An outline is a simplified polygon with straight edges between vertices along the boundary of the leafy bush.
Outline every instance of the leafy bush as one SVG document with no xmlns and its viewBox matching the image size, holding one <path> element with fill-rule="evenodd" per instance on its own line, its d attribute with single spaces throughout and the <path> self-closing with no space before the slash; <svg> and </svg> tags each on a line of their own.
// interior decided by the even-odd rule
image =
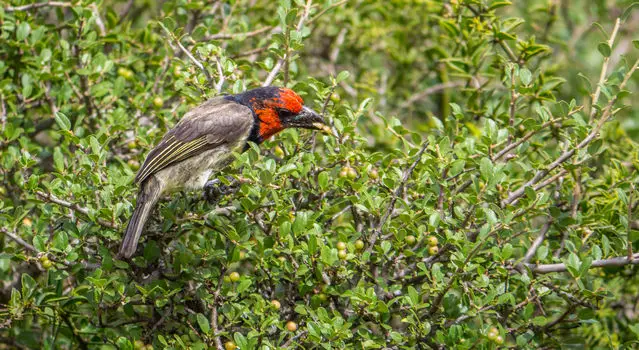
<svg viewBox="0 0 639 350">
<path fill-rule="evenodd" d="M 485 0 L 357 2 L 315 1 L 114 1 L 33 2 L 14 0 L 0 9 L 0 198 L 0 280 L 0 339 L 10 347 L 29 348 L 264 348 L 468 348 L 584 346 L 610 348 L 636 346 L 639 329 L 636 307 L 639 217 L 637 210 L 639 102 L 627 96 L 637 87 L 636 15 L 628 1 L 508 1 Z M 214 95 L 234 93 L 269 83 L 290 86 L 330 120 L 337 137 L 292 129 L 237 156 L 233 165 L 217 177 L 233 191 L 210 204 L 198 192 L 172 196 L 161 202 L 135 258 L 124 262 L 114 258 L 137 191 L 131 181 L 146 153 L 188 109 Z"/>
</svg>

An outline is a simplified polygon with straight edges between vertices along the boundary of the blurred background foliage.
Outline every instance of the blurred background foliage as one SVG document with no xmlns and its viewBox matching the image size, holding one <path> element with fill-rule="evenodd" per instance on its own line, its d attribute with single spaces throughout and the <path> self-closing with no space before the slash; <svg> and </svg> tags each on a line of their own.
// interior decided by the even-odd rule
<svg viewBox="0 0 639 350">
<path fill-rule="evenodd" d="M 638 16 L 631 1 L 544 0 L 356 1 L 90 0 L 40 2 L 9 0 L 0 5 L 0 158 L 0 348 L 242 348 L 556 348 L 560 347 L 633 348 L 639 338 L 637 257 L 639 225 L 637 207 L 639 104 L 631 95 L 637 89 Z M 187 110 L 208 98 L 256 87 L 266 83 L 291 87 L 330 120 L 337 137 L 292 130 L 242 154 L 219 178 L 233 191 L 208 204 L 198 192 L 166 198 L 159 207 L 136 257 L 128 262 L 114 257 L 137 190 L 131 182 L 146 153 Z"/>
</svg>

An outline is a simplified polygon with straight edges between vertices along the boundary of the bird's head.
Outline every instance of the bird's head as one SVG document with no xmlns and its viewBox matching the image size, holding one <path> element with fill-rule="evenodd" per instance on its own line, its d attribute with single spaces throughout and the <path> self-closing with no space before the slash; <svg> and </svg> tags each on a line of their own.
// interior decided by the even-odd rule
<svg viewBox="0 0 639 350">
<path fill-rule="evenodd" d="M 273 135 L 286 128 L 302 128 L 320 130 L 326 130 L 327 128 L 325 121 L 320 115 L 311 109 L 305 106 L 301 97 L 291 89 L 278 87 L 263 87 L 244 92 L 244 93 L 233 96 L 236 101 L 251 108 L 256 118 L 256 123 L 252 132 L 251 138 L 255 141 L 260 142 L 267 139 Z"/>
</svg>

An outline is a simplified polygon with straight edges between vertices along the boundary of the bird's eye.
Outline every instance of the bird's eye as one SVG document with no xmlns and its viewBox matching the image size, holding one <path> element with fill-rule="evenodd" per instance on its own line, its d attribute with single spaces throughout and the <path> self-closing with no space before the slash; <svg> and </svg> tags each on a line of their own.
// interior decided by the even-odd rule
<svg viewBox="0 0 639 350">
<path fill-rule="evenodd" d="M 279 109 L 278 113 L 281 119 L 282 118 L 290 118 L 296 115 L 292 111 L 285 109 Z"/>
</svg>

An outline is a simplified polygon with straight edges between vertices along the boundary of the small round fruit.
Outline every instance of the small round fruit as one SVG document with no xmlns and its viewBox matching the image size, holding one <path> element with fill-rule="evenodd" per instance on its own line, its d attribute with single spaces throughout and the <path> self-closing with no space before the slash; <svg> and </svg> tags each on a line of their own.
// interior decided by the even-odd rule
<svg viewBox="0 0 639 350">
<path fill-rule="evenodd" d="M 345 260 L 347 258 L 347 254 L 346 250 L 338 250 L 338 256 L 341 260 Z"/>
<path fill-rule="evenodd" d="M 138 170 L 140 168 L 140 164 L 137 160 L 133 159 L 130 159 L 127 163 L 132 170 Z"/>
<path fill-rule="evenodd" d="M 173 76 L 176 77 L 180 77 L 182 74 L 182 67 L 179 65 L 178 65 L 174 67 L 173 72 Z"/>
<path fill-rule="evenodd" d="M 291 332 L 295 332 L 297 330 L 298 326 L 295 322 L 291 321 L 288 321 L 286 325 L 287 330 Z"/>
<path fill-rule="evenodd" d="M 359 250 L 365 249 L 364 248 L 365 244 L 364 243 L 362 240 L 357 240 L 354 244 L 356 249 Z"/>
<path fill-rule="evenodd" d="M 223 281 L 227 283 L 230 283 L 231 281 L 229 276 L 227 275 L 226 274 L 223 278 Z"/>
<path fill-rule="evenodd" d="M 430 246 L 428 249 L 429 256 L 430 255 L 432 256 L 435 255 L 439 252 L 439 250 L 438 246 Z"/>
<path fill-rule="evenodd" d="M 499 335 L 494 339 L 494 341 L 497 345 L 501 345 L 505 342 L 504 341 L 503 337 L 500 335 Z"/>
<path fill-rule="evenodd" d="M 154 348 L 152 344 L 146 344 L 143 349 L 146 350 L 153 350 Z"/>
<path fill-rule="evenodd" d="M 237 272 L 233 272 L 229 274 L 229 277 L 232 282 L 236 282 L 240 280 L 240 274 Z"/>
<path fill-rule="evenodd" d="M 405 237 L 405 242 L 410 245 L 414 245 L 416 242 L 416 237 L 412 235 L 409 235 Z"/>
<path fill-rule="evenodd" d="M 127 148 L 131 150 L 138 148 L 136 147 L 138 146 L 136 141 L 131 141 L 127 143 Z"/>
<path fill-rule="evenodd" d="M 154 107 L 159 108 L 161 108 L 163 106 L 164 102 L 162 98 L 158 96 L 157 96 L 153 99 L 153 103 Z"/>
<path fill-rule="evenodd" d="M 494 340 L 493 341 L 499 336 L 499 332 L 497 328 L 493 327 L 492 327 L 488 330 L 487 334 L 487 338 L 490 340 Z"/>
<path fill-rule="evenodd" d="M 317 295 L 319 296 L 318 297 L 320 301 L 324 302 L 328 300 L 328 296 L 326 294 L 322 293 L 321 293 Z"/>
<path fill-rule="evenodd" d="M 339 94 L 335 92 L 333 92 L 330 97 L 331 101 L 335 103 L 339 102 L 340 98 Z"/>
<path fill-rule="evenodd" d="M 27 227 L 31 227 L 32 225 L 32 220 L 30 218 L 27 217 L 23 218 L 22 223 L 22 224 Z"/>
<path fill-rule="evenodd" d="M 53 266 L 53 262 L 51 261 L 47 258 L 46 260 L 42 261 L 41 260 L 41 264 L 43 268 L 48 270 L 49 269 Z"/>
<path fill-rule="evenodd" d="M 275 308 L 275 309 L 279 310 L 281 307 L 281 303 L 277 300 L 272 300 L 271 303 Z"/>
<path fill-rule="evenodd" d="M 347 247 L 345 243 L 340 241 L 341 242 L 338 242 L 336 246 L 338 250 L 346 250 Z"/>
<path fill-rule="evenodd" d="M 369 173 L 369 177 L 372 179 L 378 179 L 379 177 L 378 171 L 375 169 L 371 169 Z"/>
<path fill-rule="evenodd" d="M 39 257 L 40 262 L 43 262 L 49 260 L 48 256 L 45 254 Z"/>
<path fill-rule="evenodd" d="M 438 245 L 438 241 L 437 237 L 433 236 L 428 236 L 427 239 L 427 244 L 432 247 L 432 246 L 436 246 Z"/>
<path fill-rule="evenodd" d="M 349 176 L 349 169 L 352 169 L 349 167 L 343 167 L 340 172 L 338 177 L 345 178 Z"/>
<path fill-rule="evenodd" d="M 348 176 L 349 178 L 354 179 L 357 177 L 357 173 L 354 168 L 349 168 L 348 172 Z"/>
<path fill-rule="evenodd" d="M 140 350 L 144 349 L 145 345 L 141 340 L 135 340 L 133 346 L 134 344 L 134 349 L 139 350 Z"/>
<path fill-rule="evenodd" d="M 232 341 L 229 341 L 224 344 L 225 350 L 233 350 L 237 349 L 237 348 L 236 344 Z"/>
<path fill-rule="evenodd" d="M 280 158 L 284 157 L 285 155 L 284 151 L 283 150 L 280 146 L 276 146 L 274 149 L 274 155 Z"/>
<path fill-rule="evenodd" d="M 283 263 L 284 261 L 285 263 L 287 259 L 283 256 L 279 256 L 278 259 L 279 261 Z"/>
<path fill-rule="evenodd" d="M 129 78 L 130 80 L 133 76 L 133 72 L 130 70 L 126 68 L 122 67 L 119 67 L 117 73 L 118 71 L 118 75 L 128 80 Z"/>
</svg>

